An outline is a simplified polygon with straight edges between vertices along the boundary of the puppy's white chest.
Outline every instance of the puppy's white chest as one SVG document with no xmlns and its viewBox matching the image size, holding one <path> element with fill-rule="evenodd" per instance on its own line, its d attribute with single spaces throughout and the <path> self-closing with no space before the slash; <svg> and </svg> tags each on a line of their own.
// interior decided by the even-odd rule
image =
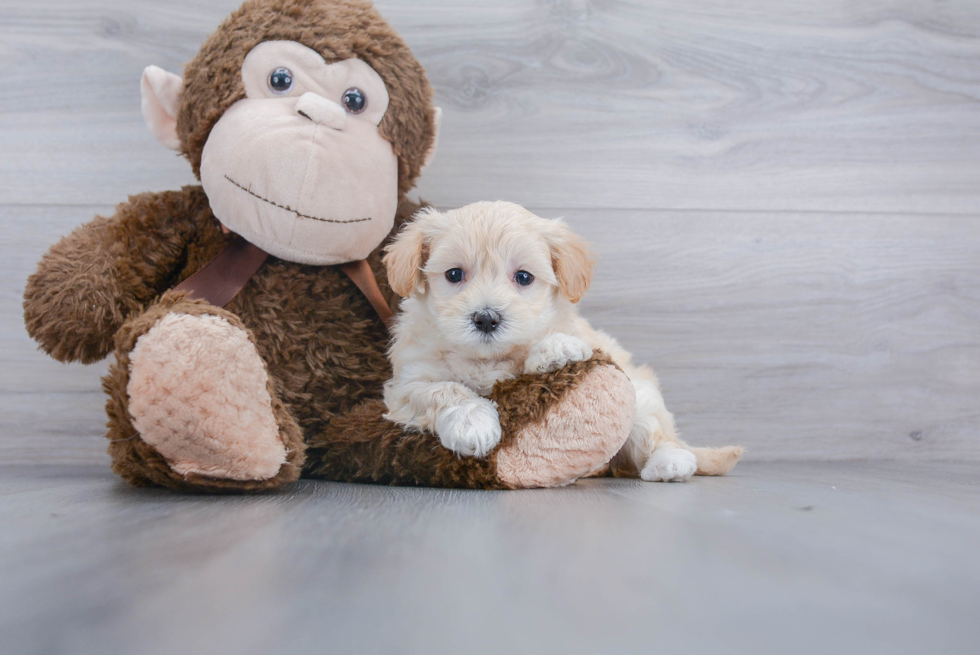
<svg viewBox="0 0 980 655">
<path fill-rule="evenodd" d="M 449 355 L 446 358 L 446 363 L 453 376 L 454 380 L 466 386 L 482 396 L 489 395 L 495 383 L 499 381 L 513 378 L 517 375 L 519 367 L 514 360 L 475 360 Z"/>
</svg>

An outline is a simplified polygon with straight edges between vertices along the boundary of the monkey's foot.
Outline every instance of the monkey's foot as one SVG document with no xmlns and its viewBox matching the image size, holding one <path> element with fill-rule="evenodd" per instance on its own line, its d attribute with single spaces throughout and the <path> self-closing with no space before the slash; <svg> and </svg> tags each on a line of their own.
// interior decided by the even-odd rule
<svg viewBox="0 0 980 655">
<path fill-rule="evenodd" d="M 168 313 L 137 340 L 130 357 L 130 375 L 127 387 L 129 413 L 141 439 L 154 448 L 177 474 L 242 481 L 266 480 L 275 476 L 286 462 L 287 453 L 274 412 L 265 365 L 245 331 L 219 315 Z"/>
<path fill-rule="evenodd" d="M 506 434 L 513 425 L 513 438 L 504 440 L 496 454 L 497 476 L 506 485 L 513 488 L 562 486 L 603 469 L 625 443 L 633 423 L 635 411 L 635 391 L 629 378 L 601 354 L 589 360 L 572 364 L 539 380 L 532 376 L 523 376 L 493 391 L 501 412 L 501 424 Z"/>
</svg>

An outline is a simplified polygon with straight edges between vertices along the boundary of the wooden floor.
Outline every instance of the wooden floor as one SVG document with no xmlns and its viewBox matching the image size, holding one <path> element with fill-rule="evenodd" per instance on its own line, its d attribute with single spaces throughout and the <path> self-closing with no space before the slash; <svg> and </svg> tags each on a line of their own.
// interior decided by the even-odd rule
<svg viewBox="0 0 980 655">
<path fill-rule="evenodd" d="M 980 483 L 975 466 L 958 463 L 745 463 L 729 477 L 663 485 L 621 480 L 590 480 L 566 489 L 511 492 L 459 492 L 304 482 L 287 493 L 262 497 L 215 498 L 128 488 L 101 466 L 3 466 L 0 481 L 0 635 L 4 653 L 103 655 L 110 653 L 667 653 L 823 654 L 830 653 L 975 653 L 980 639 L 980 521 Z"/>
<path fill-rule="evenodd" d="M 662 0 L 403 0 L 377 3 L 428 70 L 446 117 L 438 155 L 418 186 L 421 197 L 443 208 L 488 198 L 517 201 L 545 216 L 563 216 L 593 242 L 602 260 L 583 312 L 659 372 L 668 405 L 692 444 L 742 443 L 751 450 L 732 478 L 669 486 L 593 481 L 555 492 L 484 494 L 304 483 L 287 494 L 247 499 L 184 497 L 125 489 L 108 471 L 99 378 L 106 366 L 63 366 L 41 356 L 23 330 L 20 302 L 24 281 L 45 249 L 60 236 L 133 193 L 193 183 L 188 164 L 152 140 L 139 113 L 139 75 L 149 63 L 177 72 L 238 0 L 5 0 L 0 6 L 0 602 L 0 652 L 308 652 L 620 652 L 683 649 L 689 652 L 976 652 L 980 581 L 976 481 L 980 476 L 980 3 L 930 0 L 676 1 Z"/>
</svg>

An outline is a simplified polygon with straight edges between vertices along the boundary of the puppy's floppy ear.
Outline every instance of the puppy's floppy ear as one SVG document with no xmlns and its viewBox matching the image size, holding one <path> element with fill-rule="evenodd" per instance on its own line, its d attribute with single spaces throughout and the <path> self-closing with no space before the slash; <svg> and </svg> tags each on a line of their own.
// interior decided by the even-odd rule
<svg viewBox="0 0 980 655">
<path fill-rule="evenodd" d="M 435 209 L 425 208 L 416 213 L 412 220 L 404 225 L 394 239 L 385 249 L 385 255 L 382 261 L 387 270 L 388 284 L 395 293 L 402 297 L 407 297 L 416 289 L 423 288 L 425 281 L 423 269 L 427 255 L 427 246 L 431 224 L 439 214 Z"/>
<path fill-rule="evenodd" d="M 572 303 L 577 303 L 589 288 L 595 263 L 595 258 L 587 241 L 576 233 L 560 219 L 546 221 L 550 225 L 544 230 L 544 235 L 551 251 L 553 267 L 561 293 Z"/>
</svg>

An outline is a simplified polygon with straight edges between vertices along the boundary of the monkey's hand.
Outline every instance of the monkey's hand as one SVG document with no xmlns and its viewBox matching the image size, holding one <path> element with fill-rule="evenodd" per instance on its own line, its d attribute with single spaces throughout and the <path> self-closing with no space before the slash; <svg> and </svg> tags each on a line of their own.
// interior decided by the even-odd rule
<svg viewBox="0 0 980 655">
<path fill-rule="evenodd" d="M 155 299 L 168 285 L 185 255 L 187 242 L 208 207 L 206 197 L 200 187 L 186 187 L 180 191 L 141 194 L 120 205 L 115 215 L 109 218 L 99 217 L 77 229 L 52 247 L 28 280 L 24 298 L 24 316 L 27 330 L 46 353 L 63 362 L 78 361 L 89 363 L 103 359 L 112 349 L 114 335 L 129 315 Z"/>
</svg>

